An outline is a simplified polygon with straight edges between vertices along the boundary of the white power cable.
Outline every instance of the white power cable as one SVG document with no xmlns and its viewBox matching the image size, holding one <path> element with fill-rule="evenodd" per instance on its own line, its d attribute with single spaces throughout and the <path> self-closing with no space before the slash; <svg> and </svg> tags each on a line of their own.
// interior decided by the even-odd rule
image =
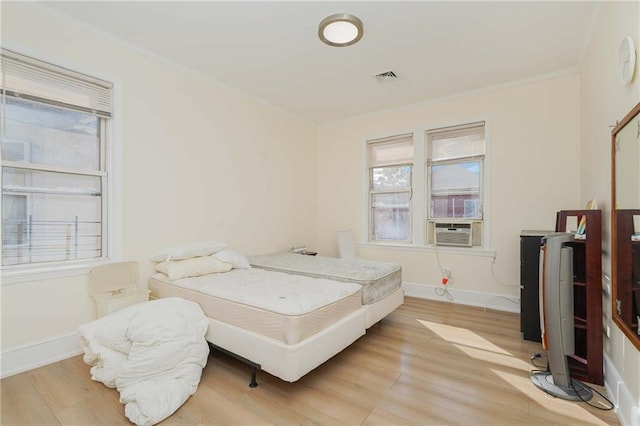
<svg viewBox="0 0 640 426">
<path fill-rule="evenodd" d="M 521 287 L 521 285 L 519 284 L 514 284 L 506 283 L 501 280 L 497 277 L 495 273 L 494 266 L 496 261 L 496 257 L 494 256 L 491 263 L 491 268 L 490 266 L 492 277 L 493 277 L 495 281 L 504 286 L 511 287 Z"/>
<path fill-rule="evenodd" d="M 452 295 L 448 291 L 446 283 L 450 277 L 450 272 L 446 272 L 442 266 L 437 248 L 437 245 L 434 245 L 434 250 L 436 257 L 437 263 L 440 270 L 443 281 L 442 282 L 442 287 L 438 287 L 434 288 L 435 294 L 442 297 L 446 297 L 449 301 L 453 301 L 454 299 Z M 445 277 L 447 281 L 444 281 Z"/>
</svg>

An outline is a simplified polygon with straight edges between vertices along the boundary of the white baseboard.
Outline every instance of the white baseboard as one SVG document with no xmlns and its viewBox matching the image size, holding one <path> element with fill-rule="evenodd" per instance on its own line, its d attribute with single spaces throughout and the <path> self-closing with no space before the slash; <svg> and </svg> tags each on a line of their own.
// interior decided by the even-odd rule
<svg viewBox="0 0 640 426">
<path fill-rule="evenodd" d="M 23 346 L 2 351 L 1 356 L 1 378 L 7 377 L 72 357 L 83 353 L 78 342 L 78 336 L 75 332 L 70 334 L 61 336 L 32 343 Z"/>
<path fill-rule="evenodd" d="M 608 355 L 604 353 L 605 373 L 605 387 L 609 396 L 616 407 L 616 413 L 622 425 L 627 426 L 640 425 L 640 407 L 637 401 L 634 402 L 632 395 Z"/>
<path fill-rule="evenodd" d="M 453 300 L 449 300 L 446 296 L 441 296 L 435 293 L 435 289 L 443 289 L 442 285 L 434 285 L 418 283 L 405 282 L 403 284 L 406 296 L 442 301 L 503 311 L 518 313 L 520 312 L 520 304 L 519 297 L 511 297 L 503 295 L 470 291 L 448 287 L 447 289 Z"/>
</svg>

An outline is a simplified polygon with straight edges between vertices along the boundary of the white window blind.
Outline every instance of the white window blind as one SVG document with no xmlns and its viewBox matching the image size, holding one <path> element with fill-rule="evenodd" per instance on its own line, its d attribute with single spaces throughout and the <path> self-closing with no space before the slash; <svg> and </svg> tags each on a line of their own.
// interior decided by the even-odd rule
<svg viewBox="0 0 640 426">
<path fill-rule="evenodd" d="M 92 77 L 21 55 L 2 48 L 2 64 L 0 68 L 0 82 L 3 94 L 43 103 L 91 113 L 105 117 L 110 117 L 112 112 L 112 84 Z"/>
<path fill-rule="evenodd" d="M 475 123 L 471 125 L 452 128 L 434 130 L 428 132 L 428 143 L 429 145 L 427 150 L 428 160 L 435 161 L 442 161 L 454 159 L 478 157 L 484 155 L 485 151 L 485 146 L 484 123 Z"/>
<path fill-rule="evenodd" d="M 411 133 L 390 138 L 380 139 L 367 142 L 368 165 L 370 168 L 393 165 L 408 164 L 413 163 L 413 138 Z"/>
</svg>

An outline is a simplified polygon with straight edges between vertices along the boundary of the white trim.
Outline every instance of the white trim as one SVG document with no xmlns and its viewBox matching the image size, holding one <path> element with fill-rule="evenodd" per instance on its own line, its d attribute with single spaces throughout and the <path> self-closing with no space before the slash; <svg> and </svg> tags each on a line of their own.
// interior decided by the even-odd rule
<svg viewBox="0 0 640 426">
<path fill-rule="evenodd" d="M 43 264 L 38 267 L 31 266 L 30 268 L 19 269 L 17 266 L 11 269 L 7 266 L 0 270 L 0 274 L 1 278 L 0 285 L 2 287 L 19 283 L 39 281 L 77 276 L 87 275 L 92 268 L 104 264 L 109 263 L 109 259 L 93 259 L 76 263 L 59 264 L 53 265 Z"/>
<path fill-rule="evenodd" d="M 436 285 L 421 283 L 403 282 L 403 286 L 405 290 L 405 296 L 447 302 L 455 304 L 467 305 L 508 312 L 519 313 L 520 309 L 519 300 L 517 301 L 512 297 L 506 295 L 480 292 L 451 288 L 446 288 L 452 297 L 451 301 L 445 296 L 441 296 L 435 293 L 435 289 L 442 288 L 442 285 Z"/>
<path fill-rule="evenodd" d="M 30 343 L 23 346 L 2 351 L 1 356 L 2 361 L 1 368 L 1 379 L 7 377 L 37 368 L 78 355 L 82 353 L 76 332 L 60 336 L 53 338 Z"/>
<path fill-rule="evenodd" d="M 638 401 L 634 401 L 631 393 L 625 382 L 621 377 L 614 364 L 608 354 L 604 352 L 605 382 L 605 387 L 609 396 L 615 407 L 615 411 L 620 422 L 624 426 L 640 425 L 640 405 L 638 405 Z"/>
<path fill-rule="evenodd" d="M 481 247 L 460 248 L 460 247 L 439 246 L 437 247 L 432 245 L 426 246 L 406 244 L 378 243 L 358 243 L 356 247 L 363 249 L 389 250 L 398 251 L 421 252 L 433 253 L 437 250 L 438 253 L 442 253 L 458 255 L 473 256 L 492 257 L 496 257 L 496 251 L 492 249 L 484 249 Z"/>
</svg>

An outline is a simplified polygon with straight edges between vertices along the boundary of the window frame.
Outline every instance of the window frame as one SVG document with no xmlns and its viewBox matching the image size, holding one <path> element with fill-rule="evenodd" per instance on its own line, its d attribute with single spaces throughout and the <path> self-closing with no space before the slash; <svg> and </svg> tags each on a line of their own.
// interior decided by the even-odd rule
<svg viewBox="0 0 640 426">
<path fill-rule="evenodd" d="M 401 243 L 390 241 L 373 241 L 368 238 L 371 226 L 369 192 L 369 171 L 366 145 L 368 141 L 375 140 L 375 136 L 365 139 L 363 154 L 363 167 L 365 171 L 363 198 L 363 210 L 364 214 L 362 227 L 363 235 L 367 236 L 365 240 L 357 245 L 364 248 L 418 251 L 430 252 L 435 251 L 466 255 L 488 257 L 495 256 L 495 251 L 491 249 L 490 192 L 490 121 L 485 117 L 480 117 L 406 128 L 396 133 L 413 134 L 412 199 L 412 227 L 411 242 Z M 428 151 L 428 144 L 427 133 L 437 131 L 449 129 L 462 129 L 476 125 L 484 125 L 484 153 L 481 166 L 482 170 L 479 190 L 482 198 L 481 219 L 459 218 L 455 220 L 443 219 L 433 219 L 429 217 L 430 198 L 429 189 L 426 183 L 428 170 L 426 162 Z M 472 223 L 475 232 L 480 231 L 480 244 L 469 247 L 457 246 L 436 246 L 430 234 L 430 228 L 436 220 L 440 221 Z"/>
<path fill-rule="evenodd" d="M 102 248 L 100 257 L 70 260 L 10 265 L 0 265 L 0 271 L 2 275 L 2 286 L 21 283 L 85 275 L 95 266 L 122 259 L 122 171 L 121 167 L 122 149 L 122 124 L 119 113 L 122 109 L 122 82 L 115 76 L 105 74 L 102 70 L 87 69 L 85 64 L 63 63 L 56 57 L 48 57 L 40 52 L 31 53 L 22 49 L 19 54 L 8 42 L 1 52 L 24 57 L 32 61 L 40 62 L 47 66 L 69 70 L 69 74 L 76 74 L 111 83 L 111 116 L 107 119 L 101 119 L 99 128 L 100 138 L 100 165 L 101 183 L 101 208 Z M 10 162 L 2 161 L 2 168 L 11 166 Z M 30 168 L 24 163 L 19 163 L 21 168 Z M 0 187 L 2 187 L 2 176 L 0 172 Z M 0 244 L 0 256 L 3 248 Z"/>
<path fill-rule="evenodd" d="M 377 145 L 390 145 L 403 143 L 410 141 L 412 152 L 415 146 L 415 142 L 412 133 L 406 133 L 387 137 L 367 140 L 365 145 L 366 155 L 367 186 L 368 190 L 367 201 L 368 216 L 367 237 L 368 242 L 378 244 L 412 244 L 413 220 L 413 192 L 415 153 L 413 153 L 413 162 L 402 161 L 380 164 L 372 164 L 370 157 L 370 147 Z M 408 194 L 408 220 L 407 239 L 398 239 L 394 240 L 386 239 L 375 239 L 374 226 L 374 206 L 373 200 L 375 196 L 381 194 Z M 395 189 L 375 190 L 373 180 L 373 171 L 377 168 L 384 168 L 387 167 L 409 167 L 409 189 Z"/>
</svg>

